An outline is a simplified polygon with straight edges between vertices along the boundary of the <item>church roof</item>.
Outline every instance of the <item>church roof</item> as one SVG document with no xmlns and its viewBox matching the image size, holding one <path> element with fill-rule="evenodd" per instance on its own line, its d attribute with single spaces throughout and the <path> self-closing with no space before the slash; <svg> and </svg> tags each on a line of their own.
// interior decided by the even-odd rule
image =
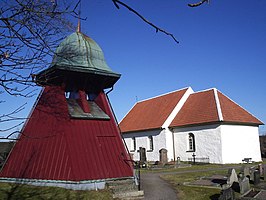
<svg viewBox="0 0 266 200">
<path fill-rule="evenodd" d="M 200 124 L 210 122 L 215 122 L 219 121 L 219 116 L 218 114 L 216 102 L 214 94 L 214 90 L 209 90 L 202 92 L 198 92 L 191 94 L 187 100 L 182 108 L 176 116 L 172 122 L 170 126 L 179 126 L 195 124 Z"/>
<path fill-rule="evenodd" d="M 243 108 L 226 96 L 216 89 L 215 88 L 190 94 L 183 105 L 170 124 L 170 127 L 178 127 L 196 125 L 221 122 L 237 124 L 260 125 L 263 123 Z M 143 101 L 135 105 L 120 123 L 120 127 L 123 133 L 135 131 L 141 131 L 150 129 L 161 128 L 163 123 L 169 116 L 180 99 L 181 99 L 185 92 L 182 90 L 169 94 L 173 95 L 164 95 Z M 172 94 L 179 93 L 177 98 Z M 160 104 L 156 103 L 160 101 Z"/>
<path fill-rule="evenodd" d="M 186 89 L 184 89 L 173 92 L 156 97 L 139 102 L 135 104 L 135 105 L 121 122 L 119 126 L 122 132 L 138 131 L 146 129 L 156 129 L 161 127 L 168 117 L 171 112 L 177 104 L 188 89 L 187 87 Z"/>
<path fill-rule="evenodd" d="M 237 122 L 255 124 L 261 124 L 259 125 L 265 124 L 259 120 L 240 106 L 219 91 L 218 90 L 218 95 L 221 108 L 223 117 L 223 121 L 228 122 Z"/>
<path fill-rule="evenodd" d="M 191 94 L 181 110 L 176 116 L 170 125 L 171 127 L 201 124 L 217 122 L 221 122 L 241 124 L 259 125 L 263 124 L 263 123 L 243 108 L 226 96 L 219 91 L 215 89 L 212 89 L 204 91 L 198 92 Z"/>
</svg>

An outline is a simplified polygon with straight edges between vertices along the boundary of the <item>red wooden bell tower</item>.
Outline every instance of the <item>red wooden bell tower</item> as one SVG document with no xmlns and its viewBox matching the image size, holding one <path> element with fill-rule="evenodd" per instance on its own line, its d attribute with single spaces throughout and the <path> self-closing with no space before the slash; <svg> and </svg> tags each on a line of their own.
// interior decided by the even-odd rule
<svg viewBox="0 0 266 200">
<path fill-rule="evenodd" d="M 106 181 L 111 180 L 124 178 L 129 179 L 133 179 L 133 168 L 127 151 L 126 150 L 116 122 L 109 102 L 104 90 L 113 87 L 116 81 L 120 78 L 120 74 L 115 73 L 107 66 L 101 49 L 96 42 L 87 36 L 79 32 L 75 32 L 69 36 L 61 43 L 57 49 L 50 67 L 38 74 L 35 79 L 36 83 L 42 86 L 43 88 L 28 119 L 23 128 L 19 137 L 7 160 L 0 173 L 0 179 L 3 181 L 10 181 L 36 184 L 39 185 L 52 185 L 75 189 L 84 189 L 103 188 Z"/>
</svg>

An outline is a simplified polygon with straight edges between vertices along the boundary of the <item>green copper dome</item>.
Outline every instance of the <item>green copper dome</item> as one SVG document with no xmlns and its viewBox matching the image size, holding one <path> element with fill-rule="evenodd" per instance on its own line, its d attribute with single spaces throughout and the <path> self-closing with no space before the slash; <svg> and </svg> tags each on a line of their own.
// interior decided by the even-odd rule
<svg viewBox="0 0 266 200">
<path fill-rule="evenodd" d="M 42 85 L 62 85 L 62 84 L 66 85 L 66 90 L 75 90 L 80 89 L 93 91 L 96 90 L 101 90 L 107 88 L 112 87 L 116 81 L 120 78 L 120 74 L 113 72 L 110 68 L 106 63 L 104 57 L 103 51 L 96 42 L 89 37 L 79 32 L 74 32 L 62 41 L 56 50 L 51 66 L 47 69 L 39 73 L 36 78 L 36 82 Z"/>
<path fill-rule="evenodd" d="M 52 62 L 51 66 L 60 66 L 67 69 L 71 70 L 92 71 L 99 71 L 109 73 L 113 73 L 111 69 L 106 64 L 102 50 L 96 42 L 89 37 L 79 32 L 74 32 L 61 42 L 57 49 Z"/>
</svg>

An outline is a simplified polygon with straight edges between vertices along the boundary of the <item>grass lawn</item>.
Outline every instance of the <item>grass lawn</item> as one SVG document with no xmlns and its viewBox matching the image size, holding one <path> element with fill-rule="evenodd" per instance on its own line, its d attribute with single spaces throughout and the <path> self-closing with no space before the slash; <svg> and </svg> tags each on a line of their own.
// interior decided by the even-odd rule
<svg viewBox="0 0 266 200">
<path fill-rule="evenodd" d="M 17 200 L 52 200 L 93 200 L 107 200 L 112 199 L 112 194 L 111 192 L 107 190 L 93 191 L 77 191 L 65 189 L 57 187 L 43 187 L 33 186 L 22 184 L 18 184 L 0 183 L 0 199 Z"/>
<path fill-rule="evenodd" d="M 142 169 L 141 173 L 153 172 L 156 173 L 162 173 L 161 177 L 172 185 L 176 190 L 178 194 L 180 200 L 205 200 L 210 199 L 214 200 L 218 198 L 221 190 L 217 188 L 208 188 L 204 187 L 188 186 L 182 184 L 185 182 L 190 182 L 198 179 L 205 176 L 207 177 L 213 175 L 222 175 L 226 176 L 228 171 L 226 168 L 222 170 L 218 168 L 227 167 L 238 168 L 236 170 L 238 174 L 240 165 L 223 165 L 209 164 L 207 165 L 194 165 L 190 167 L 184 168 L 168 168 L 152 170 L 150 169 Z M 0 183 L 0 199 L 17 200 L 17 199 L 22 200 L 26 199 L 29 200 L 55 200 L 63 200 L 73 199 L 84 200 L 88 199 L 99 200 L 107 200 L 112 199 L 112 194 L 109 190 L 89 191 L 77 191 L 71 190 L 55 187 L 43 187 L 33 186 L 22 184 L 18 184 Z M 205 170 L 207 171 L 187 172 L 193 170 Z M 177 174 L 173 174 L 176 172 L 181 172 L 186 171 L 185 173 Z M 170 173 L 163 174 L 163 172 L 168 172 Z M 256 164 L 250 164 L 253 165 L 258 165 Z"/>
</svg>

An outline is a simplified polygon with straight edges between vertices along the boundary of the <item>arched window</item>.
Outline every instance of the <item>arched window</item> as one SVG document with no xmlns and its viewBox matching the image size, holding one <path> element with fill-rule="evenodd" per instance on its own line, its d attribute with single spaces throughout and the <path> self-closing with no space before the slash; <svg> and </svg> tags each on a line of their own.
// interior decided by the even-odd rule
<svg viewBox="0 0 266 200">
<path fill-rule="evenodd" d="M 193 152 L 195 152 L 195 137 L 193 133 L 189 133 L 188 138 L 188 151 Z"/>
<path fill-rule="evenodd" d="M 136 138 L 134 137 L 132 137 L 131 142 L 131 150 L 129 151 L 133 151 L 132 152 L 136 150 Z"/>
<path fill-rule="evenodd" d="M 153 147 L 154 149 L 153 144 L 153 137 L 152 136 L 148 136 L 148 146 L 147 151 L 153 151 Z"/>
</svg>

